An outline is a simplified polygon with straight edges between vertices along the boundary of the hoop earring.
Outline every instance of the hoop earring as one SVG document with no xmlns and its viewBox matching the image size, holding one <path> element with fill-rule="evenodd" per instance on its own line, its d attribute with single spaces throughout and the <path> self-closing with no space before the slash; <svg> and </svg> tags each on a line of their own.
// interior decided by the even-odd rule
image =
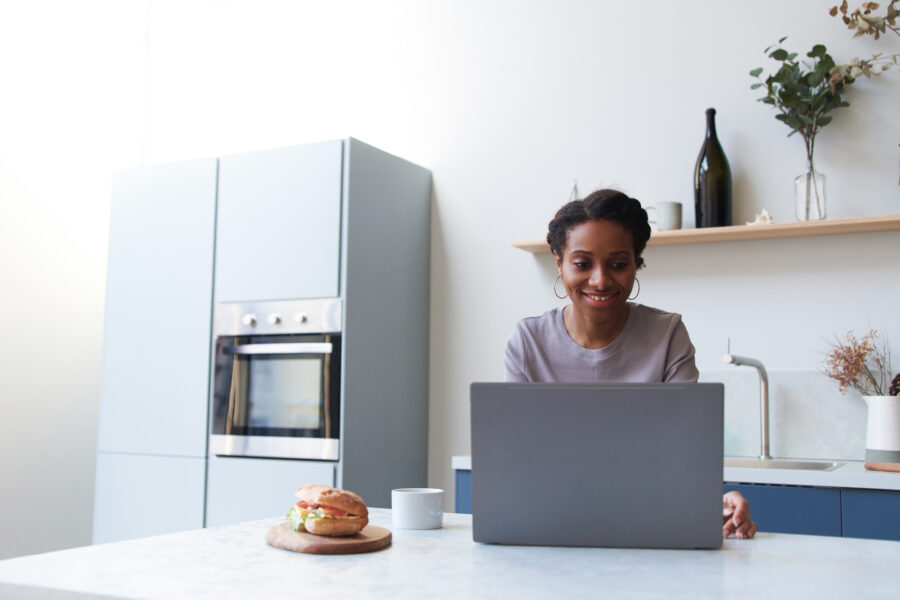
<svg viewBox="0 0 900 600">
<path fill-rule="evenodd" d="M 558 276 L 554 282 L 553 288 L 554 294 L 558 299 L 563 299 L 567 298 L 567 294 L 560 296 L 557 291 L 556 286 L 559 281 L 561 281 L 561 275 L 558 275 Z"/>
<path fill-rule="evenodd" d="M 637 283 L 638 289 L 637 293 L 632 297 L 628 297 L 628 300 L 632 300 L 636 299 L 639 295 L 640 291 L 640 283 L 637 277 L 635 277 L 635 282 Z"/>
</svg>

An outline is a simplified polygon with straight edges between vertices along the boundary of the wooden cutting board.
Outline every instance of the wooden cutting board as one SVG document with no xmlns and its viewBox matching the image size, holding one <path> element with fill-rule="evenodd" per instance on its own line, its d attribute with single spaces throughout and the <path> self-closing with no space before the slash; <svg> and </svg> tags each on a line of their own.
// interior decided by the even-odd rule
<svg viewBox="0 0 900 600">
<path fill-rule="evenodd" d="M 372 525 L 368 525 L 358 534 L 352 536 L 332 537 L 316 535 L 294 531 L 289 522 L 284 522 L 268 530 L 265 542 L 274 547 L 295 552 L 314 554 L 347 554 L 373 552 L 389 546 L 392 538 L 391 533 L 388 529 Z"/>
<path fill-rule="evenodd" d="M 865 463 L 865 468 L 868 470 L 873 470 L 895 472 L 900 472 L 900 463 Z"/>
</svg>

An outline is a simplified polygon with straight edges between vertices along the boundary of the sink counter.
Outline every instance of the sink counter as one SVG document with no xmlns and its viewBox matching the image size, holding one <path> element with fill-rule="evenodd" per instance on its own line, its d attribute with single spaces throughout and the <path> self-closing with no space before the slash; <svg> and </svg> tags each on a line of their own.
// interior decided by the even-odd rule
<svg viewBox="0 0 900 600">
<path fill-rule="evenodd" d="M 777 595 L 783 597 L 852 597 L 863 593 L 867 597 L 894 597 L 900 585 L 900 575 L 895 568 L 900 555 L 900 542 L 762 533 L 753 540 L 725 540 L 722 550 L 664 550 L 499 546 L 474 543 L 469 515 L 446 514 L 443 529 L 427 531 L 394 530 L 392 546 L 371 554 L 324 556 L 291 553 L 265 545 L 265 531 L 282 521 L 277 518 L 67 550 L 0 561 L 0 596 L 26 599 L 85 598 L 164 598 L 168 599 L 293 598 L 310 595 L 325 598 L 497 598 L 596 597 L 741 598 Z M 372 524 L 391 528 L 389 509 L 371 509 Z"/>
<path fill-rule="evenodd" d="M 849 461 L 837 460 L 844 464 L 831 471 L 815 471 L 803 469 L 774 469 L 725 467 L 722 481 L 731 482 L 844 488 L 900 491 L 900 473 L 865 470 L 864 461 Z M 471 456 L 453 456 L 451 467 L 455 470 L 471 470 Z"/>
</svg>

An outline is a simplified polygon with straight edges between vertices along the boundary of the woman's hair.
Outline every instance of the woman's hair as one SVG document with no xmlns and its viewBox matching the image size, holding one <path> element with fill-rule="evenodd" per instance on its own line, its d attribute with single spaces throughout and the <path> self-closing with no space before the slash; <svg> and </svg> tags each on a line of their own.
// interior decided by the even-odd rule
<svg viewBox="0 0 900 600">
<path fill-rule="evenodd" d="M 641 255 L 651 234 L 647 213 L 642 207 L 639 201 L 613 189 L 599 189 L 583 199 L 571 201 L 559 209 L 549 225 L 547 241 L 554 255 L 561 258 L 566 243 L 568 231 L 575 226 L 593 219 L 603 219 L 616 222 L 632 234 L 635 260 L 637 268 L 644 267 L 644 262 Z"/>
</svg>

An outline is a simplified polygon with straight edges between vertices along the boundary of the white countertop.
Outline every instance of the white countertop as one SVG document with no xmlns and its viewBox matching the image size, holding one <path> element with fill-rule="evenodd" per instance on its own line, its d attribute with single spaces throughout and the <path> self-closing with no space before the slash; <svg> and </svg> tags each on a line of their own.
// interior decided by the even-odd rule
<svg viewBox="0 0 900 600">
<path fill-rule="evenodd" d="M 722 550 L 639 550 L 600 548 L 564 548 L 486 545 L 472 542 L 472 521 L 469 515 L 445 514 L 443 529 L 424 531 L 393 530 L 393 545 L 377 553 L 340 556 L 298 554 L 270 547 L 264 541 L 266 530 L 282 521 L 276 518 L 35 555 L 0 561 L 0 597 L 61 598 L 92 594 L 123 598 L 209 599 L 310 597 L 309 590 L 322 599 L 351 598 L 593 597 L 607 595 L 614 597 L 719 598 L 772 596 L 827 597 L 895 597 L 900 581 L 896 566 L 900 556 L 900 542 L 764 533 L 751 540 L 725 540 Z M 389 509 L 371 509 L 372 524 L 391 528 Z"/>
<path fill-rule="evenodd" d="M 66 550 L 0 561 L 0 597 L 33 598 L 87 598 L 81 594 L 128 598 L 202 599 L 257 598 L 430 598 L 663 597 L 667 598 L 804 597 L 895 597 L 900 581 L 896 566 L 900 558 L 900 542 L 845 538 L 761 533 L 753 540 L 726 540 L 721 550 L 658 550 L 501 546 L 473 543 L 470 515 L 446 514 L 443 529 L 427 531 L 394 530 L 392 546 L 371 554 L 328 556 L 298 554 L 270 547 L 263 542 L 266 530 L 282 521 L 278 518 Z M 391 528 L 389 509 L 371 509 L 372 524 Z"/>
<path fill-rule="evenodd" d="M 725 467 L 722 480 L 730 483 L 754 483 L 864 489 L 889 490 L 900 490 L 900 473 L 865 470 L 864 461 L 850 461 L 836 460 L 845 464 L 831 471 L 815 471 L 799 469 L 770 469 Z M 471 456 L 453 456 L 451 465 L 454 470 L 471 470 Z"/>
</svg>

